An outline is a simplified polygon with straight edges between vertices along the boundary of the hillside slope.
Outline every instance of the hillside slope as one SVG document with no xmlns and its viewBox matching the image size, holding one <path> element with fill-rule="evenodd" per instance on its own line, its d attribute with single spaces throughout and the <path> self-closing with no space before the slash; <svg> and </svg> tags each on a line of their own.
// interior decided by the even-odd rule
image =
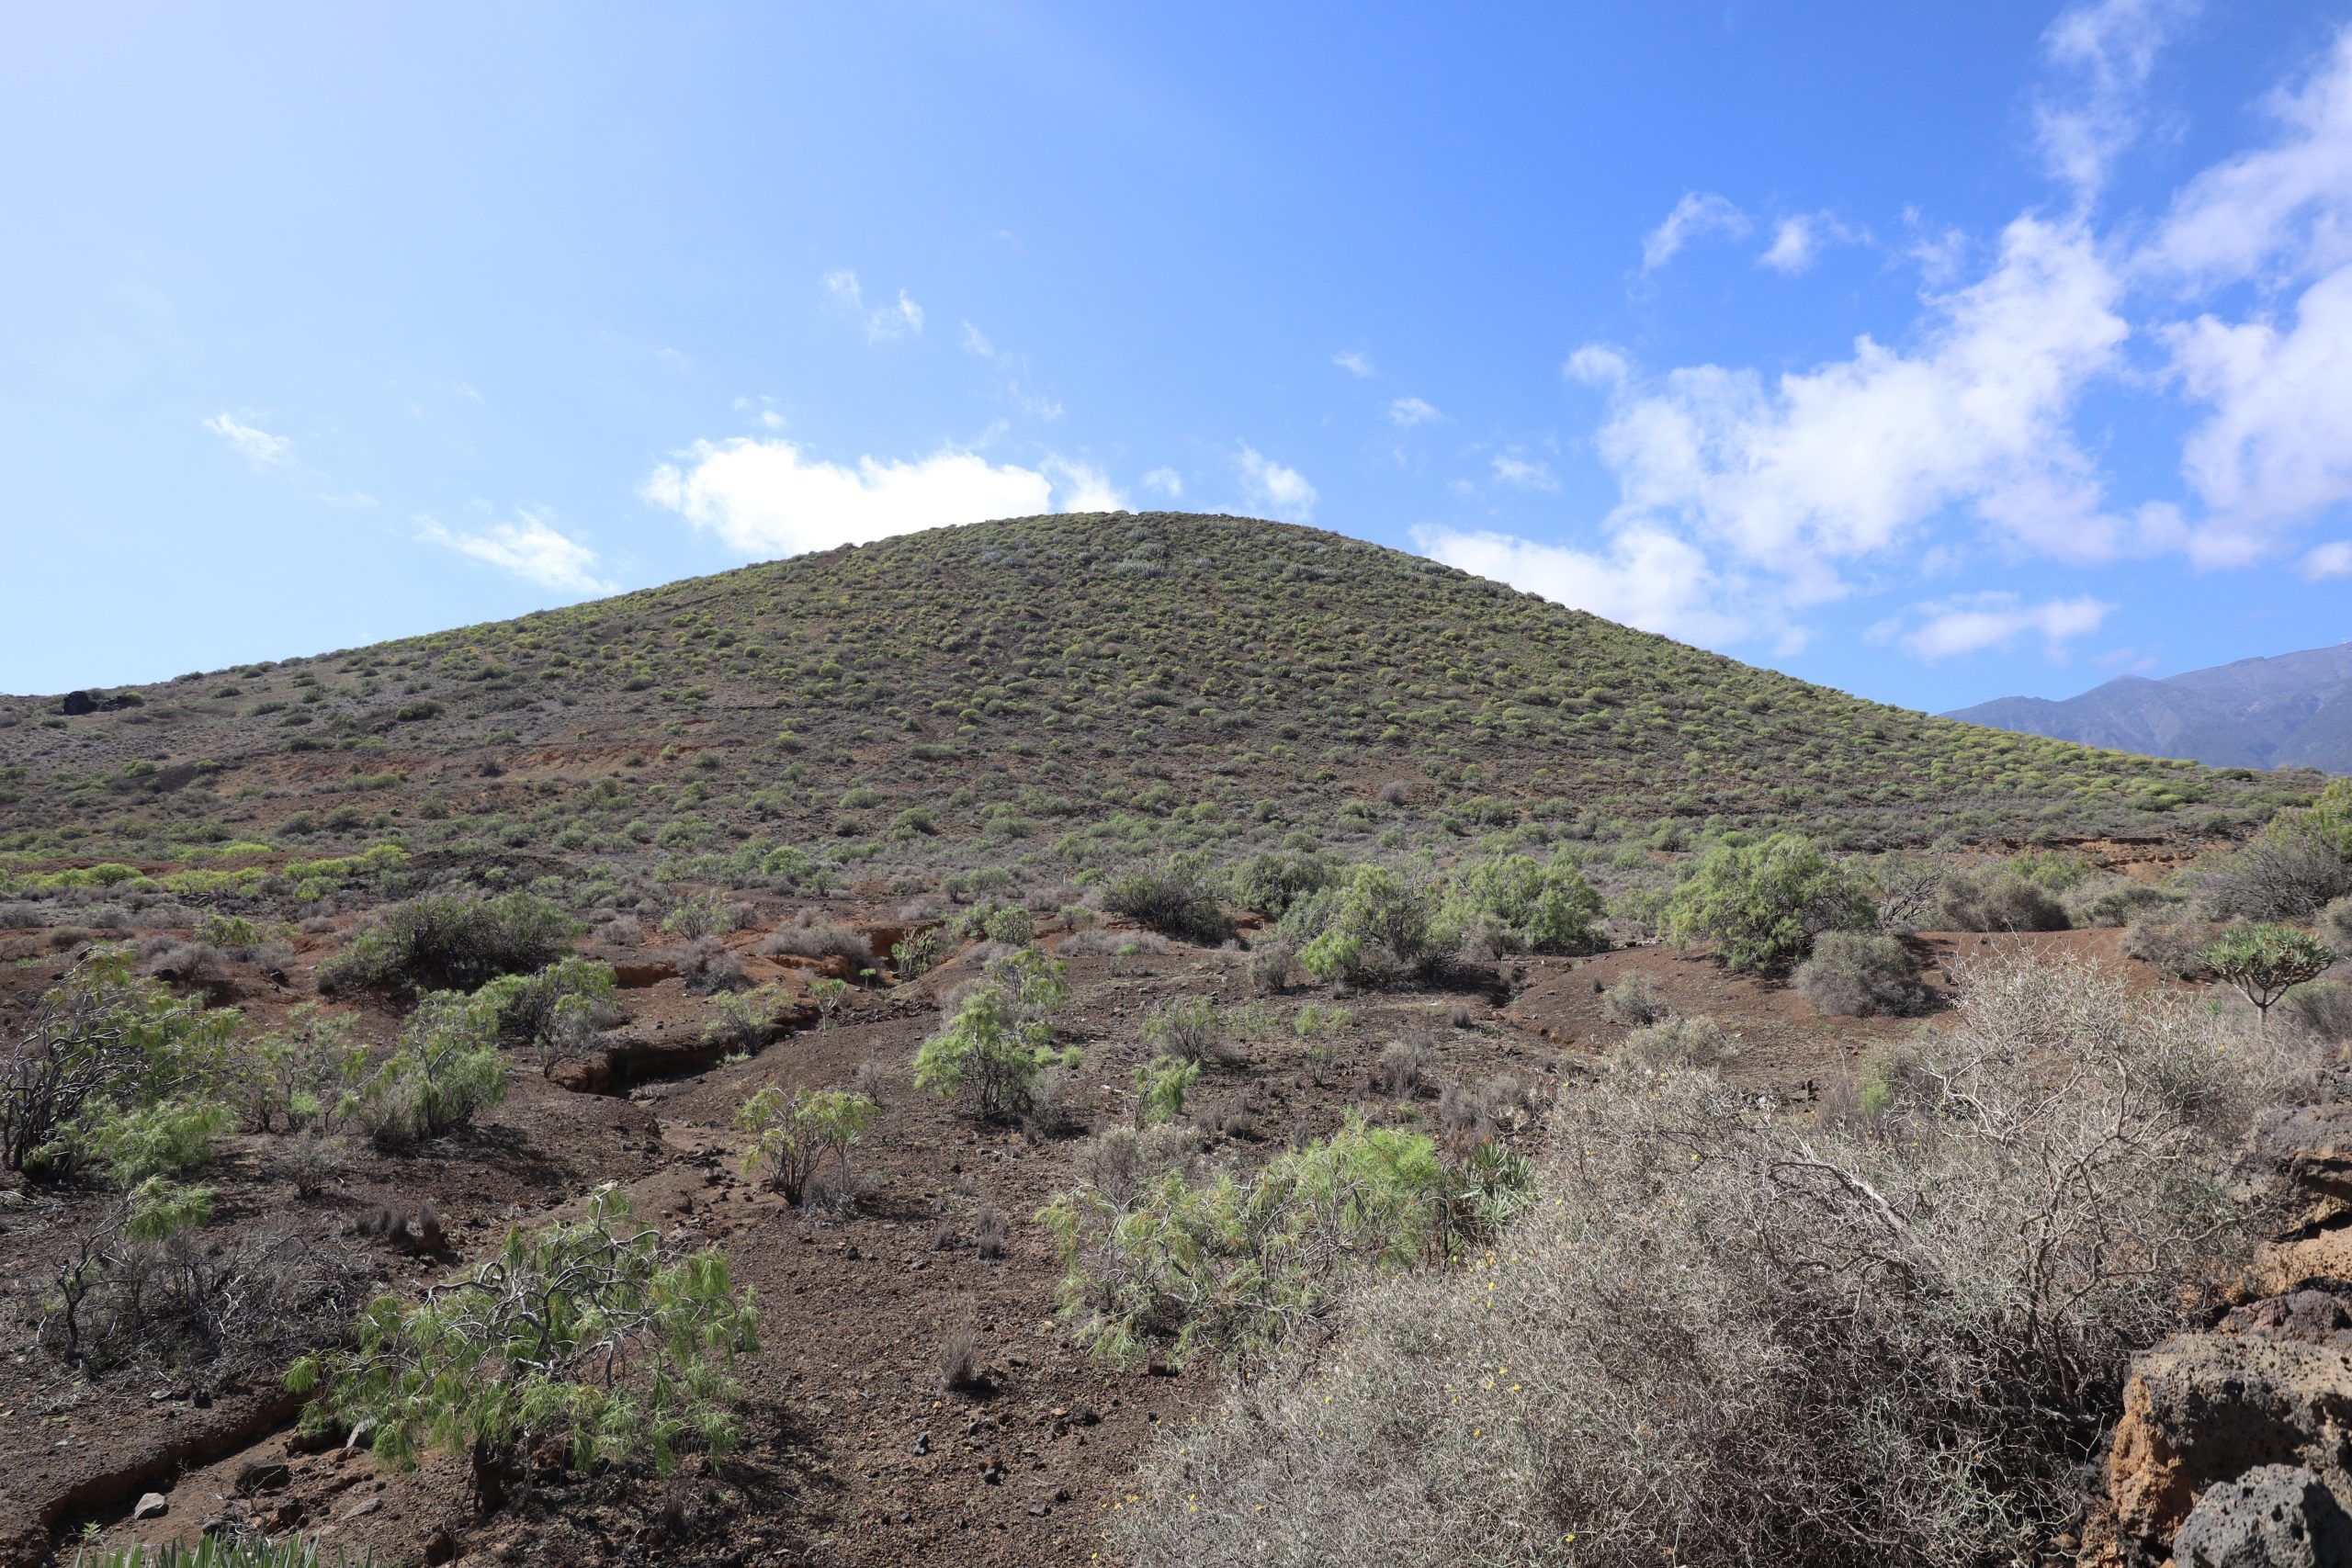
<svg viewBox="0 0 2352 1568">
<path fill-rule="evenodd" d="M 2267 658 L 2256 658 L 2157 680 L 2125 676 L 2064 701 L 2007 696 L 1945 715 L 1962 721 L 2144 754 L 2192 760 L 2213 766 L 2301 767 L 2352 773 L 2352 643 Z"/>
<path fill-rule="evenodd" d="M 0 847 L 17 858 L 180 860 L 237 843 L 319 850 L 401 833 L 413 845 L 624 854 L 729 847 L 748 838 L 922 860 L 1001 859 L 1071 832 L 1140 850 L 1302 826 L 1347 838 L 1396 821 L 1457 831 L 1603 819 L 1801 820 L 1851 843 L 2145 830 L 2187 804 L 2265 812 L 2273 786 L 1880 706 L 1607 622 L 1418 558 L 1320 531 L 1227 517 L 1119 513 L 1034 517 L 940 530 L 750 568 L 506 622 L 105 694 L 0 699 Z"/>
</svg>

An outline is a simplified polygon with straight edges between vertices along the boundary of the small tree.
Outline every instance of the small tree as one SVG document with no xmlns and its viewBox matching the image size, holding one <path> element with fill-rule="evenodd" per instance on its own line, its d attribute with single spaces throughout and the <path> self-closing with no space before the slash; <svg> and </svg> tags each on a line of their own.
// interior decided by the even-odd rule
<svg viewBox="0 0 2352 1568">
<path fill-rule="evenodd" d="M 914 1065 L 915 1084 L 947 1097 L 969 1095 L 981 1120 L 994 1120 L 1016 1114 L 1029 1107 L 1031 1084 L 1047 1066 L 1075 1066 L 1082 1055 L 1077 1047 L 1057 1050 L 1051 1014 L 1067 996 L 1063 967 L 1032 948 L 990 966 L 988 976 L 965 997 L 949 1023 L 921 1044 Z"/>
<path fill-rule="evenodd" d="M 2293 987 L 2319 977 L 2335 960 L 2338 955 L 2309 932 L 2267 921 L 2228 930 L 2201 950 L 2203 960 L 2255 1005 L 2266 1029 L 2268 1010 Z"/>
<path fill-rule="evenodd" d="M 358 1021 L 356 1015 L 327 1015 L 317 1002 L 304 1002 L 288 1012 L 286 1028 L 248 1042 L 238 1052 L 232 1070 L 232 1097 L 243 1129 L 256 1133 L 288 1133 L 319 1127 L 345 1112 L 366 1069 L 367 1046 L 351 1041 Z"/>
<path fill-rule="evenodd" d="M 757 1315 L 751 1290 L 734 1288 L 725 1255 L 716 1247 L 681 1256 L 665 1246 L 658 1230 L 634 1224 L 625 1197 L 608 1185 L 590 1197 L 585 1220 L 560 1222 L 531 1234 L 511 1229 L 498 1257 L 410 1305 L 389 1294 L 375 1299 L 360 1318 L 353 1348 L 299 1359 L 286 1380 L 295 1393 L 326 1392 L 304 1412 L 305 1426 L 317 1430 L 332 1416 L 372 1427 L 377 1459 L 406 1468 L 428 1450 L 470 1450 L 476 1496 L 485 1510 L 500 1506 L 521 1454 L 542 1436 L 568 1438 L 576 1467 L 646 1457 L 665 1474 L 686 1446 L 721 1454 L 735 1442 L 733 1357 L 757 1348 Z"/>
<path fill-rule="evenodd" d="M 821 977 L 811 982 L 809 987 L 811 998 L 819 1010 L 820 1030 L 829 1028 L 853 987 L 848 981 L 833 977 Z"/>
<path fill-rule="evenodd" d="M 1693 874 L 1674 891 L 1664 914 L 1665 931 L 1678 943 L 1711 940 L 1725 966 L 1736 970 L 1781 972 L 1806 957 L 1815 936 L 1828 930 L 1869 930 L 1876 913 L 1869 892 L 1803 835 L 1781 833 L 1755 845 L 1720 845 L 1708 852 Z"/>
<path fill-rule="evenodd" d="M 848 1152 L 877 1115 L 878 1106 L 865 1095 L 838 1090 L 790 1092 L 771 1085 L 753 1095 L 740 1108 L 737 1123 L 757 1140 L 742 1159 L 745 1175 L 759 1177 L 793 1204 L 801 1202 L 811 1182 L 829 1158 L 837 1164 L 841 1189 L 845 1194 L 849 1185 Z"/>
</svg>

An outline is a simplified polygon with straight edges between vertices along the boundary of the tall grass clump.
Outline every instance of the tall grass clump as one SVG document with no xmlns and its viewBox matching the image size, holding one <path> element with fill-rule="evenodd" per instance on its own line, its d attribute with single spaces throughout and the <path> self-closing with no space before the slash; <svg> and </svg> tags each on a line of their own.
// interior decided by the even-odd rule
<svg viewBox="0 0 2352 1568">
<path fill-rule="evenodd" d="M 1148 1501 L 1119 1515 L 1115 1544 L 1140 1568 L 1204 1562 L 1519 1563 L 1652 1568 L 1660 1562 L 1977 1565 L 2026 1560 L 2080 1509 L 2084 1464 L 2101 1451 L 2131 1354 L 2196 1317 L 2262 1229 L 2220 1173 L 2254 1106 L 2296 1087 L 2303 1059 L 2232 1032 L 2230 1022 L 2161 996 L 2136 998 L 2096 966 L 2010 962 L 1974 974 L 1955 1011 L 1857 1111 L 1833 1120 L 1766 1108 L 1702 1070 L 1622 1068 L 1561 1106 L 1532 1199 L 1517 1223 L 1460 1269 L 1393 1280 L 1353 1302 L 1351 1325 L 1324 1355 L 1292 1357 L 1230 1391 L 1221 1409 L 1166 1438 L 1147 1464 Z"/>
</svg>

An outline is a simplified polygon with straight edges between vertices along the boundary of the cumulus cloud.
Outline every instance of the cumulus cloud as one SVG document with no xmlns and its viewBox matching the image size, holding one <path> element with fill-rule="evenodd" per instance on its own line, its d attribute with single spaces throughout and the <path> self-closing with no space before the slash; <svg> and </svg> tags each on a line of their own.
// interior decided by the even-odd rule
<svg viewBox="0 0 2352 1568">
<path fill-rule="evenodd" d="M 2273 95 L 2268 107 L 2278 131 L 2270 144 L 2225 161 L 2200 174 L 2179 192 L 2142 262 L 2151 270 L 2188 283 L 2233 280 L 2255 276 L 2282 263 L 2305 275 L 2352 262 L 2352 26 L 2337 32 L 2325 57 L 2299 86 Z"/>
<path fill-rule="evenodd" d="M 1419 397 L 1408 396 L 1393 400 L 1388 405 L 1387 413 L 1391 422 L 1399 426 L 1409 427 L 1438 421 L 1444 417 L 1437 408 Z"/>
<path fill-rule="evenodd" d="M 1932 660 L 1993 648 L 2007 649 L 2023 636 L 2040 635 L 2052 658 L 2062 656 L 2064 642 L 2096 631 L 2117 606 L 2085 595 L 2030 604 L 2014 592 L 1990 591 L 1914 604 L 1904 615 L 1881 623 L 1871 630 L 1874 641 L 1897 641 L 1922 660 Z"/>
<path fill-rule="evenodd" d="M 1736 238 L 1750 232 L 1752 225 L 1746 214 L 1728 199 L 1715 193 L 1692 191 L 1685 194 L 1665 220 L 1643 240 L 1643 271 L 1651 271 L 1666 265 L 1691 241 L 1713 233 Z"/>
<path fill-rule="evenodd" d="M 1345 350 L 1333 355 L 1332 363 L 1355 377 L 1363 379 L 1376 374 L 1374 365 L 1367 355 L 1359 350 Z"/>
<path fill-rule="evenodd" d="M 719 442 L 701 441 L 653 471 L 639 489 L 643 499 L 679 514 L 748 558 L 788 556 L 940 526 L 1060 510 L 1116 510 L 1125 504 L 1102 470 L 1083 463 L 1050 457 L 1037 468 L 991 463 L 977 453 L 951 446 L 912 462 L 861 457 L 854 466 L 812 459 L 788 440 L 738 437 Z"/>
<path fill-rule="evenodd" d="M 1310 521 L 1318 497 L 1315 489 L 1300 472 L 1268 458 L 1245 444 L 1239 447 L 1236 458 L 1250 503 L 1275 519 L 1298 523 Z"/>
<path fill-rule="evenodd" d="M 900 288 L 896 303 L 867 308 L 856 272 L 839 268 L 824 276 L 823 288 L 841 307 L 862 322 L 869 344 L 877 344 L 921 333 L 924 320 L 922 309 Z"/>
<path fill-rule="evenodd" d="M 2098 193 L 2117 157 L 2138 134 L 2142 92 L 2158 52 L 2196 9 L 2194 0 L 2093 0 L 2064 9 L 2043 34 L 2044 57 L 2068 80 L 2065 89 L 2043 100 L 2037 112 L 2038 137 L 2044 160 L 2052 174 L 2086 198 Z"/>
<path fill-rule="evenodd" d="M 1148 489 L 1156 490 L 1173 499 L 1182 497 L 1184 487 L 1181 475 L 1172 468 L 1163 467 L 1151 469 L 1143 476 L 1141 483 Z"/>
<path fill-rule="evenodd" d="M 2191 394 L 2211 405 L 2211 413 L 2186 440 L 2182 468 L 2192 487 L 2221 520 L 2243 527 L 2290 523 L 2352 497 L 2352 266 L 2329 274 L 2301 296 L 2289 325 L 2259 318 L 2230 325 L 2209 314 L 2165 333 L 2175 365 Z"/>
<path fill-rule="evenodd" d="M 2095 558 L 2110 552 L 2117 524 L 2100 514 L 2098 479 L 2069 433 L 2068 416 L 2085 383 L 2111 367 L 2128 329 L 2115 309 L 2119 288 L 2085 228 L 2026 217 L 2008 226 L 1994 270 L 1968 289 L 1930 299 L 1917 349 L 1906 354 L 1861 336 L 1851 357 L 1767 381 L 1754 371 L 1706 366 L 1676 370 L 1652 384 L 1620 381 L 1597 447 L 1619 480 L 1625 517 L 1671 518 L 1746 558 L 1830 590 L 1838 561 L 1885 548 L 1944 507 L 1965 503 L 2001 530 L 2052 553 Z M 1622 355 L 1580 354 L 1587 379 L 1621 375 Z"/>
<path fill-rule="evenodd" d="M 241 423 L 225 412 L 202 419 L 201 424 L 224 441 L 258 471 L 283 465 L 291 460 L 291 443 L 288 439 Z"/>
<path fill-rule="evenodd" d="M 594 575 L 599 558 L 595 551 L 555 528 L 544 513 L 526 510 L 519 513 L 519 521 L 496 524 L 481 534 L 455 533 L 430 517 L 420 518 L 421 536 L 548 589 L 587 594 L 613 592 L 614 585 Z"/>
<path fill-rule="evenodd" d="M 1701 550 L 1662 530 L 1639 526 L 1618 532 L 1601 552 L 1586 551 L 1490 532 L 1425 526 L 1413 531 L 1416 547 L 1430 557 L 1463 570 L 1505 582 L 1566 605 L 1644 629 L 1696 642 L 1717 643 L 1738 640 L 1757 629 L 1752 621 L 1722 607 L 1725 588 Z"/>
</svg>

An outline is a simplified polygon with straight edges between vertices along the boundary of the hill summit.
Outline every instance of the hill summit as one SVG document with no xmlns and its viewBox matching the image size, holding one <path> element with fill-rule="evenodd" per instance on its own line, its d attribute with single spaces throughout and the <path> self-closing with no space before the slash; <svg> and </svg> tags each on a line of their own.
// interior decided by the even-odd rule
<svg viewBox="0 0 2352 1568">
<path fill-rule="evenodd" d="M 67 699 L 0 698 L 0 846 L 18 855 L 173 860 L 232 840 L 322 847 L 398 832 L 414 843 L 625 854 L 722 846 L 757 835 L 870 855 L 882 844 L 985 855 L 1081 823 L 1144 843 L 1302 827 L 1341 835 L 1668 818 L 1721 827 L 1801 822 L 1857 848 L 1928 839 L 2132 832 L 2188 807 L 2260 806 L 2253 781 L 1881 706 L 1603 620 L 1414 556 L 1319 530 L 1227 516 L 1125 513 L 1038 516 L 946 528 L 773 562 L 503 622 Z"/>
</svg>

